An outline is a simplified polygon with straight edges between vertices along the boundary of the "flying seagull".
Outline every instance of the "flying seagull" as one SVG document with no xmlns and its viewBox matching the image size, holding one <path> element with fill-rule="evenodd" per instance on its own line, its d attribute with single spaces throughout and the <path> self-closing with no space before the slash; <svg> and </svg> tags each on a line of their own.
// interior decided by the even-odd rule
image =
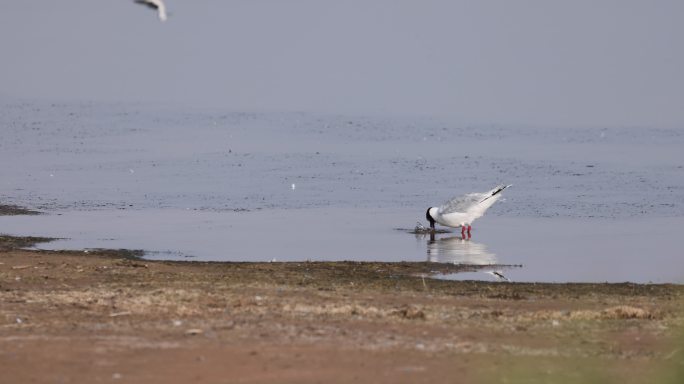
<svg viewBox="0 0 684 384">
<path fill-rule="evenodd" d="M 167 19 L 166 9 L 165 5 L 162 0 L 133 0 L 137 3 L 158 11 L 158 16 L 161 21 L 166 21 Z"/>
<path fill-rule="evenodd" d="M 500 185 L 489 191 L 482 193 L 472 193 L 451 199 L 441 206 L 428 208 L 426 214 L 426 219 L 429 221 L 431 229 L 435 229 L 435 223 L 454 228 L 461 228 L 461 233 L 464 238 L 466 230 L 470 238 L 471 225 L 474 220 L 482 216 L 486 211 L 490 207 L 501 197 L 501 192 L 512 185 Z"/>
</svg>

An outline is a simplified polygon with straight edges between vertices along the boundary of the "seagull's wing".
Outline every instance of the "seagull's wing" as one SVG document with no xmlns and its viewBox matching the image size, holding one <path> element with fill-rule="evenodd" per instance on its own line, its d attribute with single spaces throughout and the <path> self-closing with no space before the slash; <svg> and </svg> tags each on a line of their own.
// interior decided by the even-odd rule
<svg viewBox="0 0 684 384">
<path fill-rule="evenodd" d="M 500 185 L 495 188 L 485 193 L 472 193 L 451 199 L 442 205 L 439 209 L 439 213 L 443 215 L 456 212 L 465 213 L 481 207 L 485 210 L 492 204 L 487 200 L 497 195 L 511 185 Z"/>
<path fill-rule="evenodd" d="M 161 21 L 165 21 L 167 18 L 166 9 L 165 5 L 162 0 L 134 0 L 135 3 L 143 5 L 158 11 L 158 16 Z"/>
<path fill-rule="evenodd" d="M 134 0 L 135 3 L 143 5 L 155 10 L 159 9 L 158 8 L 158 5 L 148 0 Z"/>
<path fill-rule="evenodd" d="M 482 193 L 472 193 L 462 196 L 456 197 L 446 202 L 441 206 L 439 208 L 439 213 L 442 215 L 458 212 L 461 213 L 466 212 L 474 206 L 476 206 L 482 199 L 486 198 L 486 195 Z"/>
</svg>

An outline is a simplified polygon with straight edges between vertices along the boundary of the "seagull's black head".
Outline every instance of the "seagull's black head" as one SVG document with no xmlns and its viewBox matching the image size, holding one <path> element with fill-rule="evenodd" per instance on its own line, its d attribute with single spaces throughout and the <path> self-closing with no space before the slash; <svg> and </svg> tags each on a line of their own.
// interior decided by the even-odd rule
<svg viewBox="0 0 684 384">
<path fill-rule="evenodd" d="M 430 224 L 431 229 L 435 230 L 435 221 L 432 217 L 430 213 L 430 211 L 432 207 L 431 207 L 427 209 L 426 214 L 426 218 Z"/>
</svg>

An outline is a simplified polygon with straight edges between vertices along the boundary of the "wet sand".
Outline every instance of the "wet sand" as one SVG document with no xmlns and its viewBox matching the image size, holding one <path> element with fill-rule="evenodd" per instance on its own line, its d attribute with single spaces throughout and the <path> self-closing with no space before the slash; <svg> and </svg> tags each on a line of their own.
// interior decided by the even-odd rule
<svg viewBox="0 0 684 384">
<path fill-rule="evenodd" d="M 73 382 L 143 382 L 147 383 L 230 382 L 513 382 L 680 382 L 684 376 L 682 341 L 684 287 L 679 285 L 499 283 L 437 280 L 421 277 L 440 266 L 426 263 L 313 262 L 305 263 L 226 263 L 152 261 L 136 259 L 134 253 L 113 251 L 29 251 L 16 248 L 29 245 L 37 239 L 0 238 L 0 369 L 4 382 L 68 383 Z"/>
</svg>

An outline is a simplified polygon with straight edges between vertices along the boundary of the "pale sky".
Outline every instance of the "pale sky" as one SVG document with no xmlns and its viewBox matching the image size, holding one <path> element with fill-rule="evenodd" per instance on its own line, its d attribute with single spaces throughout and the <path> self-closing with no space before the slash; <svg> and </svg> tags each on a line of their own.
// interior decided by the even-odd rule
<svg viewBox="0 0 684 384">
<path fill-rule="evenodd" d="M 0 95 L 6 99 L 20 98 L 60 101 L 112 101 L 164 103 L 235 110 L 291 111 L 452 116 L 481 123 L 568 125 L 684 126 L 684 0 L 568 0 L 562 1 L 470 0 L 166 0 L 171 19 L 161 24 L 153 11 L 127 0 L 1 0 L 0 5 Z"/>
</svg>

